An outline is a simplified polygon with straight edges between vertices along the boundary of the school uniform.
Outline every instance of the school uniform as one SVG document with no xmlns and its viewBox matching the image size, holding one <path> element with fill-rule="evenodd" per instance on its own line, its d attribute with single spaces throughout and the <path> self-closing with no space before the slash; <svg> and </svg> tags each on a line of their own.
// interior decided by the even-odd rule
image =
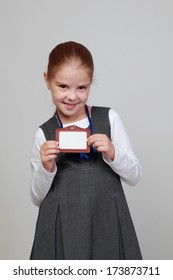
<svg viewBox="0 0 173 280">
<path fill-rule="evenodd" d="M 90 160 L 83 158 L 79 160 L 70 154 L 58 154 L 57 159 L 57 171 L 50 188 L 46 196 L 40 205 L 33 246 L 30 259 L 49 259 L 86 260 L 93 259 L 98 260 L 115 259 L 142 259 L 140 250 L 137 238 L 119 175 L 114 171 L 110 167 L 103 159 L 101 153 L 97 152 L 90 155 Z M 93 106 L 91 117 L 93 128 L 93 134 L 106 134 L 110 139 L 110 124 L 108 114 L 109 108 Z M 55 116 L 41 126 L 47 140 L 55 140 L 55 130 L 59 125 Z"/>
</svg>

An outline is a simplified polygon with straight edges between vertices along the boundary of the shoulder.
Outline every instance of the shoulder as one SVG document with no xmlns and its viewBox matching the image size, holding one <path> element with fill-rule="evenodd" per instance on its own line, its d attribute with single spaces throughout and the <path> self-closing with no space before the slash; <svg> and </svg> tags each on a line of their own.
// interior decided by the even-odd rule
<svg viewBox="0 0 173 280">
<path fill-rule="evenodd" d="M 59 124 L 55 116 L 53 116 L 53 117 L 49 119 L 49 120 L 45 122 L 41 125 L 40 126 L 41 130 L 42 129 L 45 136 L 46 140 L 55 140 L 55 132 L 57 127 L 58 129 L 59 125 Z"/>
<path fill-rule="evenodd" d="M 108 121 L 109 112 L 110 108 L 109 107 L 93 106 L 91 108 L 91 115 L 93 119 L 101 120 L 102 119 L 107 119 Z"/>
<path fill-rule="evenodd" d="M 57 121 L 55 116 L 52 117 L 39 126 L 39 127 L 43 129 L 45 127 L 47 127 L 51 125 L 55 125 L 56 124 L 57 126 Z"/>
<path fill-rule="evenodd" d="M 108 112 L 110 109 L 110 107 L 96 106 L 92 106 L 91 109 L 92 114 L 94 112 L 100 112 L 100 113 L 104 112 Z"/>
<path fill-rule="evenodd" d="M 112 124 L 113 123 L 120 122 L 121 120 L 118 112 L 111 108 L 110 107 L 109 114 L 109 118 Z"/>
<path fill-rule="evenodd" d="M 109 120 L 111 124 L 121 121 L 118 112 L 113 109 L 109 107 L 93 106 L 92 105 L 91 111 L 92 113 L 101 115 L 106 114 L 109 118 Z"/>
</svg>

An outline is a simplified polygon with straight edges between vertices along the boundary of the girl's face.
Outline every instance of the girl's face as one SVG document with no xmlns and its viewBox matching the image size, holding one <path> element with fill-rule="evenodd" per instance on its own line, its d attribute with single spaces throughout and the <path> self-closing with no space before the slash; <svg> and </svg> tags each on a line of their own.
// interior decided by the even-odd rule
<svg viewBox="0 0 173 280">
<path fill-rule="evenodd" d="M 58 70 L 52 78 L 48 79 L 47 74 L 44 74 L 46 82 L 48 88 L 51 92 L 53 101 L 56 106 L 59 116 L 63 123 L 68 123 L 77 121 L 85 117 L 85 105 L 87 101 L 91 84 L 91 79 L 88 73 L 88 69 L 80 67 L 75 64 L 65 64 Z"/>
</svg>

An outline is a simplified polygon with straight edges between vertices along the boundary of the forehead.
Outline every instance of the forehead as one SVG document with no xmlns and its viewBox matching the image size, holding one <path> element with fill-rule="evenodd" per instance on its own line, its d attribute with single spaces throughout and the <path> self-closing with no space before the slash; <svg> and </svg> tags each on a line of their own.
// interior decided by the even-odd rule
<svg viewBox="0 0 173 280">
<path fill-rule="evenodd" d="M 87 81 L 87 83 L 91 82 L 91 78 L 90 76 L 89 69 L 85 67 L 83 67 L 78 64 L 73 63 L 71 64 L 64 64 L 60 67 L 57 68 L 54 72 L 54 78 L 57 80 L 61 79 L 70 80 Z"/>
</svg>

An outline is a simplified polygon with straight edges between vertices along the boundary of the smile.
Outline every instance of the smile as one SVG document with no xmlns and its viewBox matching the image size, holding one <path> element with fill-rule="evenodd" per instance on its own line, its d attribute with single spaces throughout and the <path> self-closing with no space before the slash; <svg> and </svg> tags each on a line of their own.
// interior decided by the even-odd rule
<svg viewBox="0 0 173 280">
<path fill-rule="evenodd" d="M 70 109 L 74 109 L 75 107 L 78 103 L 73 104 L 75 103 L 69 103 L 63 102 L 63 103 L 66 107 L 66 108 Z"/>
</svg>

